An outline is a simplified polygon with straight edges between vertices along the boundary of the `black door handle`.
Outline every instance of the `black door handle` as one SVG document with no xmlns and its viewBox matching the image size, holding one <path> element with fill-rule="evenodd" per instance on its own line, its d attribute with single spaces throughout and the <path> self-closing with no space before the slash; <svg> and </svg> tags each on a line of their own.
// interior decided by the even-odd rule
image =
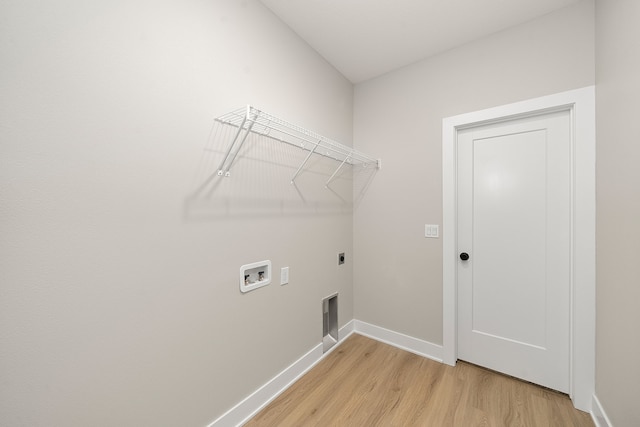
<svg viewBox="0 0 640 427">
<path fill-rule="evenodd" d="M 459 253 L 461 254 L 459 255 L 461 260 L 465 261 L 469 259 L 469 254 L 465 252 L 461 252 L 463 253 Z"/>
</svg>

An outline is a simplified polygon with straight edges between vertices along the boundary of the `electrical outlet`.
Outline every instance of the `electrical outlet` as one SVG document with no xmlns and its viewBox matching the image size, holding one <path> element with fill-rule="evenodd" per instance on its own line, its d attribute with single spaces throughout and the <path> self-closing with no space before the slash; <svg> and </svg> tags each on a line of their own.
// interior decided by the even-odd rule
<svg viewBox="0 0 640 427">
<path fill-rule="evenodd" d="M 338 265 L 341 265 L 345 263 L 345 253 L 339 253 L 338 256 Z"/>
</svg>

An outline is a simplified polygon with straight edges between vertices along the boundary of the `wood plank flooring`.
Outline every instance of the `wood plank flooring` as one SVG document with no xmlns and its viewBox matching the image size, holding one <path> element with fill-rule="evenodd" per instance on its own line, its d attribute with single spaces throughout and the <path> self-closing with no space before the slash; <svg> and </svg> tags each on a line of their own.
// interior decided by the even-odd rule
<svg viewBox="0 0 640 427">
<path fill-rule="evenodd" d="M 334 351 L 245 425 L 249 427 L 260 426 L 403 426 L 481 426 L 485 427 L 506 426 L 548 426 L 569 427 L 594 426 L 589 414 L 574 409 L 568 396 L 463 362 L 453 367 L 436 362 L 353 333 Z"/>
</svg>

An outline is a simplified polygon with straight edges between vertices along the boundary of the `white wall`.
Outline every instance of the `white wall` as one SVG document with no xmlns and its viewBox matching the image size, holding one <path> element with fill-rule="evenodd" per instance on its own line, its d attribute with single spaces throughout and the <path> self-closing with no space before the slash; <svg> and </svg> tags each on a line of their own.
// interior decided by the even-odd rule
<svg viewBox="0 0 640 427">
<path fill-rule="evenodd" d="M 0 299 L 0 424 L 38 426 L 206 425 L 321 341 L 321 298 L 338 290 L 341 325 L 353 318 L 351 265 L 336 267 L 337 251 L 352 252 L 351 177 L 342 174 L 331 193 L 320 189 L 332 164 L 315 161 L 310 172 L 302 176 L 298 191 L 287 182 L 302 153 L 262 146 L 243 153 L 233 176 L 207 198 L 185 203 L 199 182 L 219 160 L 223 142 L 207 140 L 215 116 L 249 103 L 348 144 L 352 135 L 352 86 L 257 1 L 221 0 L 116 0 L 107 2 L 70 0 L 51 2 L 27 0 L 0 2 Z M 239 265 L 271 258 L 278 278 L 280 267 L 290 266 L 291 284 L 281 287 L 276 283 L 242 296 L 237 288 Z M 259 204 L 244 205 L 255 188 L 264 189 Z"/>
<path fill-rule="evenodd" d="M 640 407 L 637 400 L 640 393 L 640 343 L 638 327 L 640 323 L 640 311 L 637 306 L 640 298 L 640 170 L 637 165 L 640 160 L 640 123 L 638 119 L 640 92 L 640 30 L 637 25 L 640 18 L 640 3 L 636 0 L 597 0 L 596 5 L 596 91 L 597 113 L 597 348 L 596 357 L 596 395 L 614 426 L 640 426 Z"/>
<path fill-rule="evenodd" d="M 354 271 L 355 315 L 357 319 L 438 344 L 442 344 L 442 244 L 440 239 L 425 239 L 424 224 L 442 224 L 442 163 L 441 152 L 442 118 L 450 116 L 586 86 L 594 84 L 594 6 L 592 1 L 585 1 L 514 28 L 503 31 L 356 86 L 354 102 L 354 143 L 358 149 L 375 153 L 383 159 L 383 168 L 354 211 Z"/>
</svg>

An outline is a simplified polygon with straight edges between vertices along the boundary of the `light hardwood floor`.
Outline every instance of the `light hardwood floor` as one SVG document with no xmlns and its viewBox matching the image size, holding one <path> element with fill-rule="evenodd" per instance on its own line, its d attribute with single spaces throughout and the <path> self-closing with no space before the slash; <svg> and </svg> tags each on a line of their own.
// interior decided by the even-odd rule
<svg viewBox="0 0 640 427">
<path fill-rule="evenodd" d="M 245 425 L 249 427 L 258 426 L 436 426 L 532 426 L 594 426 L 589 414 L 574 409 L 568 396 L 463 362 L 453 367 L 430 360 L 359 335 L 353 334 L 323 360 Z"/>
</svg>

